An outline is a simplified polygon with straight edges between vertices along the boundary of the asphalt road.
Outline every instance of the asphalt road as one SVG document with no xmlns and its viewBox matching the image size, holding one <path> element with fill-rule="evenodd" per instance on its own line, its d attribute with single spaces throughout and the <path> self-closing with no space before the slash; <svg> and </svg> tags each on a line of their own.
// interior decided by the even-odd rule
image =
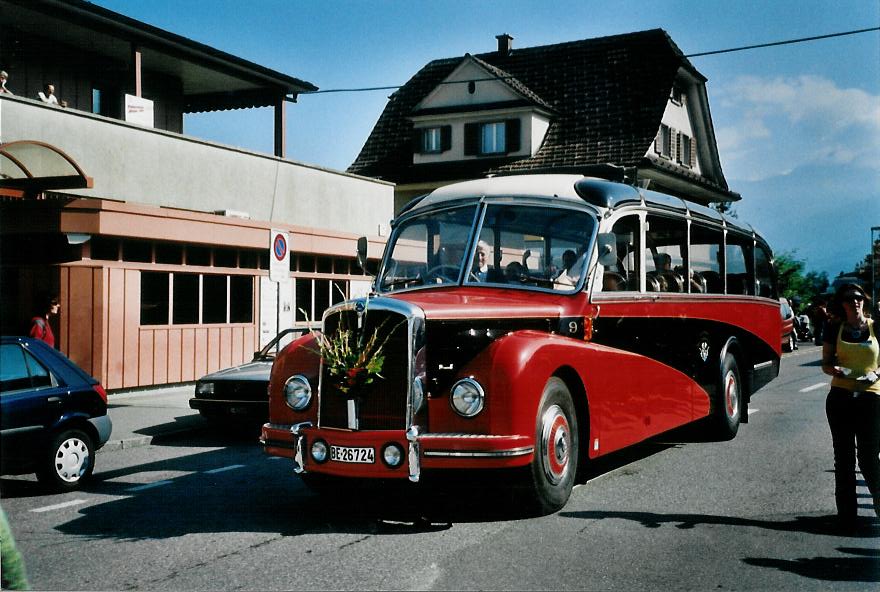
<svg viewBox="0 0 880 592">
<path fill-rule="evenodd" d="M 810 345 L 784 358 L 781 376 L 754 397 L 750 419 L 733 442 L 702 442 L 683 433 L 669 435 L 596 464 L 562 512 L 541 518 L 523 518 L 498 484 L 453 480 L 451 484 L 424 483 L 419 487 L 384 487 L 331 499 L 310 493 L 292 473 L 289 461 L 264 456 L 251 433 L 224 434 L 204 430 L 154 439 L 151 445 L 102 453 L 96 480 L 83 491 L 61 495 L 42 495 L 31 477 L 1 479 L 2 501 L 24 555 L 33 588 L 69 590 L 279 590 L 344 589 L 843 590 L 877 589 L 880 578 L 880 525 L 870 519 L 868 492 L 863 488 L 860 513 L 870 522 L 859 532 L 843 535 L 832 529 L 833 483 L 830 437 L 823 412 L 828 381 L 818 368 L 819 349 Z"/>
</svg>

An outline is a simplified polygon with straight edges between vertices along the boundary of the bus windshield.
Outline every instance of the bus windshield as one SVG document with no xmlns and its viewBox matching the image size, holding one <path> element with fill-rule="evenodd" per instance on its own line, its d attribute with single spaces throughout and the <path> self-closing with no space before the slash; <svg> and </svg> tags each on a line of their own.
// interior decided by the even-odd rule
<svg viewBox="0 0 880 592">
<path fill-rule="evenodd" d="M 385 266 L 378 282 L 379 291 L 386 292 L 400 289 L 465 283 L 471 285 L 479 284 L 572 291 L 578 289 L 584 280 L 590 244 L 596 228 L 595 218 L 580 210 L 505 202 L 487 204 L 483 216 L 478 216 L 478 205 L 455 208 L 414 217 L 402 223 L 393 236 Z M 478 218 L 483 219 L 474 241 L 473 228 Z"/>
</svg>

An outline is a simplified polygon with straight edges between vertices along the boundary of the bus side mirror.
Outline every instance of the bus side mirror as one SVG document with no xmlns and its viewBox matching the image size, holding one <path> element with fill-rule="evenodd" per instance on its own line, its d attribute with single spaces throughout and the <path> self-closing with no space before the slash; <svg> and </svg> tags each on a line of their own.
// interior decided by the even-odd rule
<svg viewBox="0 0 880 592">
<path fill-rule="evenodd" d="M 616 235 L 613 233 L 600 233 L 597 238 L 598 242 L 598 261 L 605 267 L 617 264 L 618 260 L 616 247 L 617 243 Z"/>
<path fill-rule="evenodd" d="M 357 262 L 361 269 L 368 275 L 375 276 L 376 270 L 371 268 L 372 266 L 368 263 L 367 252 L 368 242 L 366 237 L 362 236 L 357 240 Z"/>
</svg>

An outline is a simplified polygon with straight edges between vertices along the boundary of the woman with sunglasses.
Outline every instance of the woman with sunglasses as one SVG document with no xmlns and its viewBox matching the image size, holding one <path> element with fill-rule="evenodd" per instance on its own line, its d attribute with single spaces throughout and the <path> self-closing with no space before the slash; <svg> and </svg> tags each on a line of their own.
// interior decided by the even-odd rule
<svg viewBox="0 0 880 592">
<path fill-rule="evenodd" d="M 831 322 L 825 327 L 821 370 L 832 377 L 831 388 L 826 401 L 826 413 L 831 431 L 834 455 L 835 493 L 838 520 L 844 528 L 856 527 L 857 511 L 855 468 L 856 458 L 872 497 L 875 512 L 880 517 L 880 417 L 880 384 L 878 362 L 880 348 L 874 322 L 865 315 L 865 303 L 869 301 L 863 289 L 858 284 L 845 284 L 837 290 L 832 306 L 837 322 Z"/>
</svg>

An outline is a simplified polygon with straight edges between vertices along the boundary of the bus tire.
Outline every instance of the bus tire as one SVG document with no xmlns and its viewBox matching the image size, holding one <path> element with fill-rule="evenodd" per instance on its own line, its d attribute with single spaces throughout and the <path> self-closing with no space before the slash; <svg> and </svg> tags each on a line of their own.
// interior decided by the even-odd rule
<svg viewBox="0 0 880 592">
<path fill-rule="evenodd" d="M 578 425 L 576 413 L 569 390 L 564 381 L 557 377 L 551 377 L 545 385 L 537 415 L 535 433 L 535 448 L 532 462 L 528 468 L 527 483 L 532 509 L 540 515 L 550 514 L 562 508 L 568 500 L 574 485 L 578 466 L 579 450 Z"/>
<path fill-rule="evenodd" d="M 720 440 L 730 440 L 735 437 L 742 419 L 742 413 L 745 408 L 744 401 L 743 384 L 736 359 L 732 353 L 726 352 L 722 361 L 718 388 L 713 407 L 712 421 L 713 425 L 712 434 Z"/>
</svg>

